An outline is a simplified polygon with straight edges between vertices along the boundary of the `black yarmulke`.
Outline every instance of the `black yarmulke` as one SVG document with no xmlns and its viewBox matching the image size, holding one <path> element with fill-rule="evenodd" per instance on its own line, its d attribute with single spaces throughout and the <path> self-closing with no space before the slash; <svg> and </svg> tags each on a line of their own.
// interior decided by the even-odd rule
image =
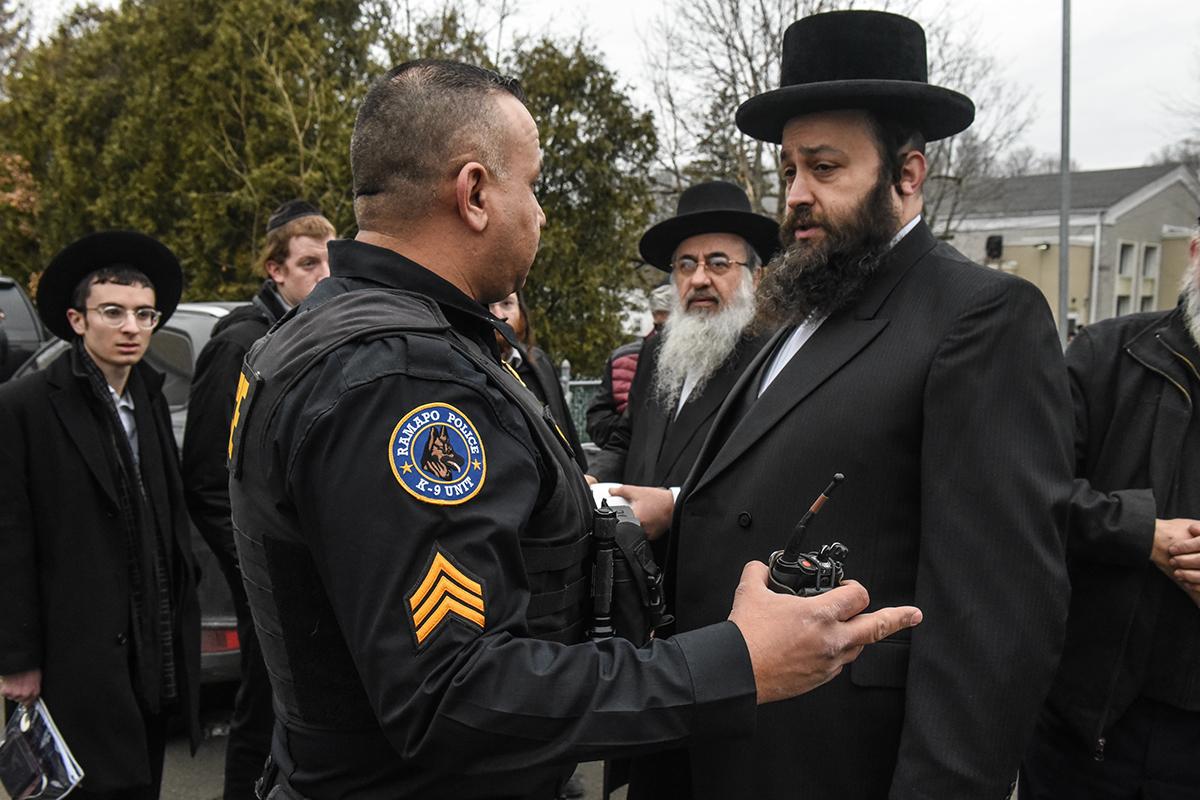
<svg viewBox="0 0 1200 800">
<path fill-rule="evenodd" d="M 282 204 L 273 212 L 269 218 L 266 229 L 268 233 L 286 224 L 295 219 L 307 216 L 320 216 L 321 212 L 317 207 L 301 199 L 293 199 Z"/>
</svg>

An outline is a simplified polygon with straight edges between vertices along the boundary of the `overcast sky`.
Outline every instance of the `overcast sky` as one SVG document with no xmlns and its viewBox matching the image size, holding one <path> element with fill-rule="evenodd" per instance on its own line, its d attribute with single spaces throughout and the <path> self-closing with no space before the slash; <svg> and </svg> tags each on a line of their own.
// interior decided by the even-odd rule
<svg viewBox="0 0 1200 800">
<path fill-rule="evenodd" d="M 1073 0 L 1072 5 L 1072 77 L 1071 158 L 1084 169 L 1102 169 L 1141 165 L 1157 150 L 1186 136 L 1189 125 L 1171 109 L 1190 102 L 1200 117 L 1200 0 Z M 1026 143 L 1042 153 L 1058 154 L 1060 133 L 1061 3 L 1047 0 L 954 0 L 953 7 L 962 27 L 974 30 L 976 44 L 993 56 L 1007 79 L 1029 90 L 1037 117 L 1026 134 Z M 509 24 L 515 31 L 573 36 L 583 31 L 646 109 L 654 107 L 644 54 L 651 38 L 655 20 L 668 13 L 675 0 L 505 0 L 517 12 Z M 62 0 L 34 0 L 41 28 L 73 3 Z M 940 8 L 940 0 L 925 0 L 927 9 Z"/>
</svg>

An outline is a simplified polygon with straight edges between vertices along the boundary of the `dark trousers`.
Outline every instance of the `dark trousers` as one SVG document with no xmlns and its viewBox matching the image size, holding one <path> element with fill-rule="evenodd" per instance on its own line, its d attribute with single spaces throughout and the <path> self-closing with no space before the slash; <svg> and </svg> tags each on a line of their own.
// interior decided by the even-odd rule
<svg viewBox="0 0 1200 800">
<path fill-rule="evenodd" d="M 1138 699 L 1106 734 L 1103 761 L 1095 760 L 1092 749 L 1043 715 L 1022 767 L 1019 800 L 1195 800 L 1200 797 L 1200 712 L 1185 711 L 1152 700 Z"/>
<path fill-rule="evenodd" d="M 674 749 L 634 758 L 627 763 L 627 800 L 688 800 L 692 799 L 691 768 L 688 749 Z"/>
<path fill-rule="evenodd" d="M 238 604 L 238 611 L 241 681 L 235 699 L 226 751 L 224 782 L 224 800 L 254 800 L 254 783 L 262 774 L 265 761 L 270 751 L 275 718 L 273 710 L 271 685 L 248 606 Z"/>
<path fill-rule="evenodd" d="M 80 787 L 69 795 L 72 800 L 158 800 L 161 790 L 167 730 L 167 714 L 144 715 L 149 764 L 151 773 L 151 783 L 147 785 L 108 791 L 92 791 L 87 788 L 86 767 L 84 779 Z"/>
</svg>

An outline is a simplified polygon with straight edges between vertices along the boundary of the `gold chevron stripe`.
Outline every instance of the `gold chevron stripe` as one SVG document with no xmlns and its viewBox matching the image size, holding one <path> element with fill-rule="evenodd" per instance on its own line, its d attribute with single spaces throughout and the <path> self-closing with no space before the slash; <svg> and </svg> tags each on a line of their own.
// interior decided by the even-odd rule
<svg viewBox="0 0 1200 800">
<path fill-rule="evenodd" d="M 410 607 L 418 647 L 423 645 L 425 641 L 449 615 L 454 615 L 483 629 L 485 625 L 485 604 L 482 585 L 452 563 L 440 549 L 435 548 L 431 563 L 420 584 L 407 599 Z"/>
<path fill-rule="evenodd" d="M 420 607 L 414 610 L 413 615 L 414 624 L 419 627 L 423 625 L 430 613 L 443 597 L 452 596 L 481 613 L 485 611 L 483 598 L 469 592 L 453 581 L 447 575 L 442 575 L 433 591 L 429 594 Z"/>
<path fill-rule="evenodd" d="M 447 575 L 467 589 L 473 594 L 482 597 L 483 591 L 482 586 L 476 581 L 472 579 L 450 562 L 441 552 L 437 552 L 425 577 L 415 592 L 411 595 L 410 608 L 415 611 L 425 600 L 428 593 L 442 574 Z"/>
<path fill-rule="evenodd" d="M 419 646 L 432 633 L 448 614 L 453 613 L 477 625 L 482 629 L 486 623 L 483 615 L 473 609 L 459 602 L 453 596 L 443 596 L 442 600 L 426 621 L 417 629 L 416 636 Z"/>
</svg>

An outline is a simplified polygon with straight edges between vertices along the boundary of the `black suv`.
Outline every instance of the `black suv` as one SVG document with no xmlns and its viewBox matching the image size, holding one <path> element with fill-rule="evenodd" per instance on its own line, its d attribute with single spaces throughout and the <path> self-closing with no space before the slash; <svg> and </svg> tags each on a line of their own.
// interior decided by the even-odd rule
<svg viewBox="0 0 1200 800">
<path fill-rule="evenodd" d="M 0 274 L 0 382 L 7 380 L 19 366 L 52 336 L 42 325 L 34 307 L 19 282 Z"/>
</svg>

